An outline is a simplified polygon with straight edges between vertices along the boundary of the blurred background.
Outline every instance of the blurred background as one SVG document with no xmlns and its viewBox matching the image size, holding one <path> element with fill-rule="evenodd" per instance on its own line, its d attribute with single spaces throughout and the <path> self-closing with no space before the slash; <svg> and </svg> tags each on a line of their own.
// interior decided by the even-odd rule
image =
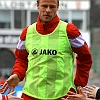
<svg viewBox="0 0 100 100">
<path fill-rule="evenodd" d="M 5 82 L 6 79 L 10 76 L 15 59 L 14 54 L 15 49 L 17 45 L 19 38 L 19 36 L 23 28 L 37 21 L 38 12 L 36 6 L 36 0 L 0 0 L 0 84 Z M 93 64 L 90 73 L 89 82 L 88 80 L 88 85 L 92 85 L 95 84 L 96 86 L 100 86 L 100 44 L 100 0 L 60 0 L 60 7 L 57 13 L 61 20 L 71 23 L 75 24 L 78 28 L 82 34 L 84 38 L 88 44 L 90 50 L 93 58 Z M 24 80 L 23 82 L 20 82 L 16 88 L 16 93 L 15 95 L 19 96 L 21 95 L 21 91 L 24 84 Z"/>
</svg>

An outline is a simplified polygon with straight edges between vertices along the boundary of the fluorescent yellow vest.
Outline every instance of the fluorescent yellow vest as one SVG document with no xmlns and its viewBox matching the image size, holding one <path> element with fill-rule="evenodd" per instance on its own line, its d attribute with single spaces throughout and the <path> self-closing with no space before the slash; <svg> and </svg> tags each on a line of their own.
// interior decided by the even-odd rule
<svg viewBox="0 0 100 100">
<path fill-rule="evenodd" d="M 58 25 L 55 30 L 51 33 L 46 35 L 42 35 L 37 32 L 36 27 L 36 23 L 33 24 L 29 26 L 26 37 L 25 45 L 28 52 L 29 53 L 28 58 L 28 68 L 26 74 L 26 81 L 22 92 L 29 96 L 40 99 L 46 99 L 44 100 L 51 99 L 56 99 L 66 95 L 70 88 L 74 88 L 73 75 L 73 71 L 74 59 L 72 50 L 67 36 L 66 29 L 67 23 L 60 21 Z"/>
</svg>

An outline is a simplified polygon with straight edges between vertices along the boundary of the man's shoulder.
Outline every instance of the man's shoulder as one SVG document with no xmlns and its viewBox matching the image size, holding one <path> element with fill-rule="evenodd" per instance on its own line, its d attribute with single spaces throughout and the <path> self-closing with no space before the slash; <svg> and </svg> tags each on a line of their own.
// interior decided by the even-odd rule
<svg viewBox="0 0 100 100">
<path fill-rule="evenodd" d="M 23 40 L 27 39 L 26 38 L 26 36 L 27 30 L 29 26 L 26 26 L 22 31 L 20 35 L 20 39 Z"/>
</svg>

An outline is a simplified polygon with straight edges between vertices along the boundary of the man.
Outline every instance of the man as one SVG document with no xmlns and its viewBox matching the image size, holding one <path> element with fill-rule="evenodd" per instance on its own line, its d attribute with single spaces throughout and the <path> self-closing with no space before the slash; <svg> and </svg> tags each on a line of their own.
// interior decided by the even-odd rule
<svg viewBox="0 0 100 100">
<path fill-rule="evenodd" d="M 18 44 L 15 52 L 16 60 L 14 65 L 13 68 L 12 74 L 5 83 L 2 88 L 2 93 L 3 93 L 9 88 L 13 90 L 11 91 L 14 91 L 14 87 L 21 81 L 25 78 L 25 84 L 23 89 L 22 98 L 24 98 L 24 100 L 32 100 L 43 99 L 47 100 L 50 99 L 54 100 L 57 99 L 66 98 L 66 96 L 69 90 L 76 92 L 75 91 L 75 86 L 78 87 L 82 87 L 86 85 L 88 81 L 89 73 L 91 67 L 92 61 L 91 55 L 86 42 L 85 41 L 82 36 L 78 29 L 72 24 L 61 21 L 57 15 L 57 13 L 59 6 L 59 0 L 37 0 L 37 6 L 39 13 L 39 15 L 36 23 L 34 23 L 24 29 L 23 30 L 20 36 L 20 40 Z M 77 58 L 76 75 L 74 80 L 72 72 L 73 74 L 74 57 L 74 53 L 78 54 L 77 55 L 76 60 Z"/>
</svg>

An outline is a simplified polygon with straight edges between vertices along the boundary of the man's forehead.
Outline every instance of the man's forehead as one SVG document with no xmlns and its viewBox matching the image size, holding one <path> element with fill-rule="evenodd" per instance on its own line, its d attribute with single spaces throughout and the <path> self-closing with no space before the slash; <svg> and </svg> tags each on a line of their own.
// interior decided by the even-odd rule
<svg viewBox="0 0 100 100">
<path fill-rule="evenodd" d="M 39 0 L 39 3 L 44 3 L 42 2 L 49 3 L 58 3 L 58 0 Z"/>
</svg>

